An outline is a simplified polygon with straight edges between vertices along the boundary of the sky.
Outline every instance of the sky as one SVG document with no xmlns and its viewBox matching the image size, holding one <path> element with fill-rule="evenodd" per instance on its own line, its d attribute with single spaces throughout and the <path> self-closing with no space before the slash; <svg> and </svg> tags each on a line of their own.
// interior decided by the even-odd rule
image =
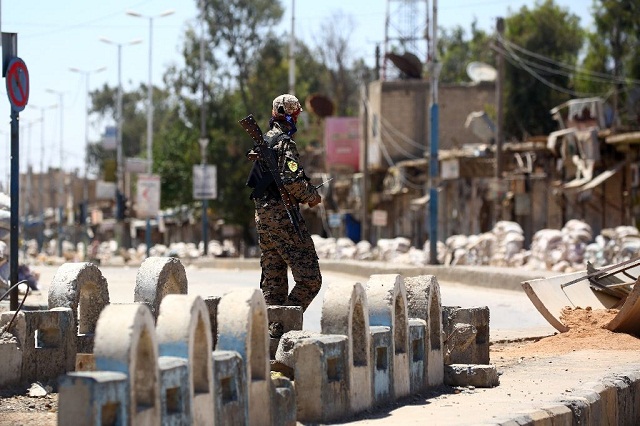
<svg viewBox="0 0 640 426">
<path fill-rule="evenodd" d="M 2 32 L 17 33 L 18 55 L 25 63 L 29 72 L 30 92 L 28 104 L 20 114 L 20 169 L 23 173 L 30 164 L 36 172 L 61 165 L 65 171 L 78 170 L 83 177 L 86 140 L 96 141 L 105 130 L 98 128 L 94 115 L 87 118 L 86 107 L 87 84 L 91 91 L 103 86 L 117 87 L 119 62 L 123 90 L 131 90 L 149 82 L 149 68 L 153 84 L 162 87 L 162 76 L 169 65 L 182 65 L 181 48 L 186 28 L 196 26 L 197 0 L 67 0 L 60 2 L 45 0 L 0 0 L 0 27 Z M 296 38 L 304 40 L 309 46 L 314 46 L 327 22 L 352 23 L 351 48 L 373 67 L 375 46 L 384 42 L 388 0 L 280 0 L 286 11 L 281 24 L 275 29 L 277 33 L 291 32 L 293 11 L 293 31 Z M 443 1 L 438 2 L 438 28 L 450 29 L 460 25 L 468 32 L 474 19 L 482 30 L 493 32 L 497 17 L 505 16 L 525 6 L 533 9 L 536 0 L 469 0 Z M 9 183 L 10 170 L 10 106 L 4 82 L 0 88 L 0 185 L 6 189 Z M 591 25 L 588 0 L 555 0 L 558 5 L 579 16 L 583 27 Z M 401 1 L 394 0 L 389 3 L 391 23 L 402 23 Z M 127 15 L 127 11 L 138 12 L 143 18 Z M 390 28 L 389 37 L 396 35 L 398 30 Z M 159 17 L 167 11 L 174 11 L 170 15 Z M 151 21 L 153 34 L 149 44 Z M 118 44 L 122 56 L 118 62 Z M 111 44 L 103 42 L 101 38 L 111 40 Z M 336 15 L 344 18 L 335 21 Z"/>
</svg>

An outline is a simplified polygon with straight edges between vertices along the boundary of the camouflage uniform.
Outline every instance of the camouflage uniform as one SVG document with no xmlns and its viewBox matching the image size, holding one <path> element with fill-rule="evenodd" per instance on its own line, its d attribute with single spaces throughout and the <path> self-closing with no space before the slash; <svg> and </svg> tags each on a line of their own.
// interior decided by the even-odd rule
<svg viewBox="0 0 640 426">
<path fill-rule="evenodd" d="M 294 141 L 286 133 L 289 129 L 286 123 L 274 121 L 270 130 L 265 134 L 265 139 L 276 155 L 280 177 L 295 206 L 293 214 L 298 217 L 301 238 L 289 218 L 274 182 L 261 198 L 254 198 L 256 208 L 255 218 L 261 252 L 261 261 L 262 273 L 260 286 L 268 305 L 288 305 L 301 306 L 304 312 L 319 291 L 322 281 L 316 250 L 304 220 L 297 209 L 298 203 L 308 203 L 319 197 L 317 190 L 309 181 L 299 161 L 299 155 Z M 287 266 L 291 269 L 296 284 L 289 294 L 288 290 Z"/>
</svg>

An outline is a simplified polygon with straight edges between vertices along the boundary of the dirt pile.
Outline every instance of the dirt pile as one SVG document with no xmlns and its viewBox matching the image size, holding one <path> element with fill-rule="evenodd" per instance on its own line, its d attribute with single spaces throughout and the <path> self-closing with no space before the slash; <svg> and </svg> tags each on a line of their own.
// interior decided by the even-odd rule
<svg viewBox="0 0 640 426">
<path fill-rule="evenodd" d="M 582 350 L 619 350 L 640 351 L 640 339 L 629 334 L 613 332 L 605 328 L 619 312 L 617 309 L 609 309 L 575 308 L 567 307 L 562 311 L 561 320 L 570 330 L 564 333 L 560 333 L 534 341 L 496 345 L 492 346 L 491 353 L 492 362 L 496 359 L 522 359 L 536 357 L 552 356 Z"/>
</svg>

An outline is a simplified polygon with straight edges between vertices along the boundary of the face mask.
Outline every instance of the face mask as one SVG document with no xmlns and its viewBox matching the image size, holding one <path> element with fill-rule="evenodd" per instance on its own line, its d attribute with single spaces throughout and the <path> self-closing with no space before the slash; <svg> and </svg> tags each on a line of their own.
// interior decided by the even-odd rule
<svg viewBox="0 0 640 426">
<path fill-rule="evenodd" d="M 297 130 L 296 123 L 296 119 L 290 115 L 285 115 L 285 118 L 290 127 L 291 128 L 287 131 L 287 135 L 292 136 Z"/>
</svg>

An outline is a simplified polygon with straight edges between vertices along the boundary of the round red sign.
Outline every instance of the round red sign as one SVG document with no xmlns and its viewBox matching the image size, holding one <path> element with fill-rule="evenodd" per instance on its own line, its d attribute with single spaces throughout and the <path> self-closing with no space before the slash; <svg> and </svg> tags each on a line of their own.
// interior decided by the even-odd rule
<svg viewBox="0 0 640 426">
<path fill-rule="evenodd" d="M 6 79 L 6 88 L 8 97 L 13 110 L 18 112 L 23 111 L 28 101 L 29 93 L 29 75 L 26 65 L 22 59 L 16 57 L 16 58 L 11 59 L 7 68 Z"/>
</svg>

